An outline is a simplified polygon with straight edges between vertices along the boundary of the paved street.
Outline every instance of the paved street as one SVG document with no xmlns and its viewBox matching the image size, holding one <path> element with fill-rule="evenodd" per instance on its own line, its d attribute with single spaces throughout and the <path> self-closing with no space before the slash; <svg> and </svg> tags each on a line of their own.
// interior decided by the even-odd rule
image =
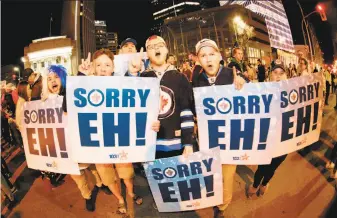
<svg viewBox="0 0 337 218">
<path fill-rule="evenodd" d="M 248 185 L 252 183 L 256 166 L 238 166 L 235 178 L 233 201 L 227 209 L 225 217 L 238 218 L 244 218 L 285 217 L 289 218 L 296 217 L 304 218 L 319 217 L 337 217 L 336 181 L 329 179 L 330 172 L 324 168 L 331 149 L 333 140 L 337 140 L 336 130 L 337 126 L 337 111 L 333 109 L 335 102 L 335 95 L 331 95 L 329 105 L 324 108 L 325 115 L 320 140 L 309 148 L 290 154 L 276 172 L 274 177 L 271 181 L 269 190 L 264 197 L 255 197 L 251 199 L 247 199 L 245 192 Z M 10 212 L 6 207 L 2 208 L 2 213 L 11 218 L 23 217 L 21 218 L 40 217 L 46 218 L 99 217 L 124 217 L 116 214 L 117 202 L 113 196 L 108 196 L 101 192 L 97 195 L 95 212 L 91 213 L 85 210 L 85 203 L 72 179 L 67 175 L 64 184 L 54 189 L 50 188 L 41 178 L 35 179 L 32 170 L 28 169 L 23 161 L 23 154 L 18 153 L 11 159 L 9 166 L 14 174 L 12 180 L 19 184 L 20 190 L 15 194 L 21 202 Z M 185 217 L 212 217 L 213 212 L 211 208 L 196 211 L 179 213 L 159 213 L 152 207 L 153 199 L 146 180 L 138 175 L 135 180 L 135 189 L 137 193 L 144 197 L 144 203 L 140 206 L 134 205 L 129 197 L 127 200 L 129 217 L 172 217 L 176 218 Z M 123 187 L 124 197 L 125 192 Z"/>
</svg>

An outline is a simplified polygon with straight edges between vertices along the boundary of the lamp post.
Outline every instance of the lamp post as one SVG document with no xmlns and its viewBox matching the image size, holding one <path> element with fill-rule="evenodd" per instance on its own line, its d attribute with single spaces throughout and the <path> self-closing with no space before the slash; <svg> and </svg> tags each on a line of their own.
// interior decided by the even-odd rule
<svg viewBox="0 0 337 218">
<path fill-rule="evenodd" d="M 304 15 L 303 10 L 301 6 L 301 5 L 298 0 L 296 1 L 300 9 L 302 16 L 302 20 L 301 24 L 303 36 L 305 44 L 306 46 L 307 44 L 307 43 L 303 27 L 303 23 L 306 28 L 306 31 L 308 40 L 310 55 L 311 61 L 313 61 L 313 50 L 311 42 L 311 38 L 310 35 L 308 22 L 306 20 L 309 16 L 315 13 L 319 13 L 321 16 L 322 21 L 326 21 L 326 18 L 325 13 L 322 6 L 319 3 L 317 6 L 315 11 L 313 11 L 306 15 Z"/>
</svg>

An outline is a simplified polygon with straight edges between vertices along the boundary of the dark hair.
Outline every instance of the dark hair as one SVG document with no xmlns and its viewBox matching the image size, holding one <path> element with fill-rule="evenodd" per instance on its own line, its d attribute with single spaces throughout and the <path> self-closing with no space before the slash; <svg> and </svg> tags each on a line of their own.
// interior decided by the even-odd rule
<svg viewBox="0 0 337 218">
<path fill-rule="evenodd" d="M 18 96 L 26 100 L 27 102 L 29 99 L 27 91 L 27 86 L 29 85 L 27 81 L 21 81 L 18 85 L 17 87 L 18 91 Z"/>
<path fill-rule="evenodd" d="M 167 60 L 171 57 L 175 57 L 175 55 L 170 53 L 167 55 L 166 61 Z"/>
<path fill-rule="evenodd" d="M 308 66 L 308 62 L 305 58 L 300 58 L 299 61 L 300 63 L 300 61 L 304 61 L 305 65 Z"/>
</svg>

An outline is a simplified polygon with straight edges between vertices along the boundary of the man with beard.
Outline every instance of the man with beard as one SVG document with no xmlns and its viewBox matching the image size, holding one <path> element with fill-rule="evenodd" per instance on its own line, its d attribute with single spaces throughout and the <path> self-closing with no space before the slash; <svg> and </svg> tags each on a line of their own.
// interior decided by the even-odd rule
<svg viewBox="0 0 337 218">
<path fill-rule="evenodd" d="M 193 87 L 199 87 L 219 85 L 225 85 L 234 84 L 236 89 L 241 89 L 245 81 L 242 76 L 237 76 L 235 67 L 231 68 L 220 66 L 221 55 L 219 51 L 217 44 L 212 40 L 208 39 L 203 39 L 197 43 L 196 48 L 196 53 L 197 53 L 199 62 L 202 68 L 202 72 L 197 75 L 193 84 Z M 220 212 L 223 216 L 223 211 L 227 208 L 232 199 L 233 185 L 234 178 L 236 170 L 236 165 L 222 164 L 223 182 L 223 204 L 218 206 L 214 208 L 215 218 Z"/>
<path fill-rule="evenodd" d="M 156 159 L 177 156 L 182 154 L 187 155 L 193 152 L 192 143 L 192 137 L 194 125 L 191 108 L 192 89 L 186 77 L 180 73 L 171 65 L 166 62 L 168 53 L 168 49 L 164 40 L 164 39 L 157 35 L 153 35 L 147 39 L 146 44 L 147 54 L 150 61 L 149 69 L 141 74 L 141 77 L 157 77 L 160 81 L 161 94 L 160 99 L 160 113 L 159 111 L 160 128 L 157 136 Z M 140 58 L 138 61 L 138 69 L 134 67 L 133 72 L 134 72 L 140 69 Z"/>
</svg>

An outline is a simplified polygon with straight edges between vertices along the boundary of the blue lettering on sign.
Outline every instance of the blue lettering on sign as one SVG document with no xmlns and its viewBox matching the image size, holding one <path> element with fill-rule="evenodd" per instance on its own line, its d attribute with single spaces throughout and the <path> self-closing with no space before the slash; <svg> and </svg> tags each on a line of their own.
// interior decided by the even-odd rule
<svg viewBox="0 0 337 218">
<path fill-rule="evenodd" d="M 111 154 L 108 156 L 112 159 L 114 159 L 119 158 L 119 154 Z"/>
<path fill-rule="evenodd" d="M 201 181 L 203 180 L 205 185 L 206 191 L 206 197 L 210 197 L 214 196 L 214 179 L 213 175 L 203 176 L 202 175 L 207 172 L 211 172 L 212 168 L 213 158 L 209 158 L 201 161 L 197 161 L 186 164 L 180 164 L 176 166 L 169 166 L 163 165 L 163 171 L 160 167 L 151 169 L 152 178 L 158 181 L 159 180 L 167 179 L 167 180 L 174 179 L 174 182 L 165 182 L 165 181 L 158 183 L 158 186 L 163 202 L 173 202 L 194 200 L 199 199 L 202 197 L 201 191 L 202 185 Z M 201 178 L 188 178 L 194 175 L 201 175 Z M 175 198 L 172 196 L 178 194 L 181 198 Z M 173 189 L 175 183 L 178 188 L 177 190 Z M 175 177 L 181 178 L 181 180 L 176 180 Z M 202 168 L 203 165 L 206 168 Z M 202 171 L 206 169 L 206 172 Z"/>
<path fill-rule="evenodd" d="M 223 114 L 227 114 L 233 111 L 233 114 L 251 114 L 270 113 L 270 106 L 272 101 L 273 95 L 271 94 L 267 94 L 259 96 L 255 95 L 250 95 L 246 97 L 240 96 L 235 96 L 231 99 L 226 98 L 222 97 L 217 100 L 213 98 L 209 97 L 203 99 L 204 113 L 207 115 L 215 115 L 216 113 Z"/>
<path fill-rule="evenodd" d="M 102 113 L 102 126 L 100 127 L 91 125 L 89 121 L 97 121 L 98 117 L 97 113 L 78 113 L 78 125 L 80 137 L 81 146 L 88 147 L 100 147 L 100 143 L 99 140 L 92 140 L 92 134 L 97 134 L 99 128 L 103 133 L 103 143 L 105 147 L 126 146 L 130 146 L 130 113 Z M 145 138 L 145 134 L 147 118 L 147 113 L 135 113 L 136 123 L 136 128 L 142 128 L 137 131 L 136 146 L 145 146 L 146 142 Z M 116 139 L 116 135 L 118 135 L 118 144 Z M 117 117 L 117 121 L 115 120 Z"/>
<path fill-rule="evenodd" d="M 282 113 L 282 119 L 281 138 L 281 142 L 289 140 L 295 137 L 298 137 L 311 131 L 311 130 L 315 130 L 317 128 L 318 110 L 319 102 L 315 102 L 315 103 L 297 109 L 297 110 L 293 110 Z M 297 119 L 294 121 L 291 121 L 291 118 L 295 116 L 295 111 L 297 112 Z M 313 115 L 314 113 L 312 126 L 311 127 L 312 111 L 312 106 L 313 108 Z M 296 123 L 296 128 L 291 131 L 290 130 L 294 125 L 295 121 Z"/>
<path fill-rule="evenodd" d="M 224 144 L 219 144 L 219 138 L 225 138 L 225 133 L 223 132 L 219 132 L 219 127 L 224 126 L 225 126 L 225 120 L 208 120 L 208 127 L 209 143 L 209 147 L 212 148 L 220 146 L 220 149 L 224 150 L 226 149 L 226 145 Z"/>
<path fill-rule="evenodd" d="M 84 88 L 76 88 L 74 91 L 74 105 L 81 108 L 87 106 L 88 104 L 94 107 L 104 106 L 107 107 L 142 107 L 142 108 L 146 107 L 147 103 L 148 96 L 150 95 L 150 89 L 123 89 L 119 90 L 119 89 L 106 88 L 105 90 L 95 89 L 87 90 Z"/>
<path fill-rule="evenodd" d="M 302 103 L 319 97 L 319 82 L 315 82 L 317 83 L 307 85 L 305 86 L 299 87 L 295 89 L 290 90 L 289 93 L 286 91 L 282 91 L 280 94 L 280 99 L 281 101 L 280 106 L 281 108 L 285 108 L 290 104 L 294 105 L 298 103 Z"/>
<path fill-rule="evenodd" d="M 253 142 L 255 131 L 254 133 L 255 125 L 255 119 L 248 119 L 242 120 L 238 119 L 230 120 L 230 145 L 229 150 L 240 150 L 240 146 L 241 138 L 243 141 L 243 145 L 242 150 L 252 150 L 253 146 Z M 218 127 L 224 127 L 226 123 L 225 120 L 208 120 L 208 130 L 209 144 L 209 148 L 212 148 L 220 146 L 220 150 L 226 150 L 226 144 L 220 144 L 219 141 L 220 138 L 225 138 L 226 136 L 225 132 L 220 132 Z M 258 150 L 266 150 L 266 143 L 268 138 L 268 134 L 270 125 L 270 118 L 261 118 L 257 121 L 260 121 L 260 135 L 259 139 Z M 242 121 L 244 124 L 243 126 L 241 125 Z"/>
</svg>

